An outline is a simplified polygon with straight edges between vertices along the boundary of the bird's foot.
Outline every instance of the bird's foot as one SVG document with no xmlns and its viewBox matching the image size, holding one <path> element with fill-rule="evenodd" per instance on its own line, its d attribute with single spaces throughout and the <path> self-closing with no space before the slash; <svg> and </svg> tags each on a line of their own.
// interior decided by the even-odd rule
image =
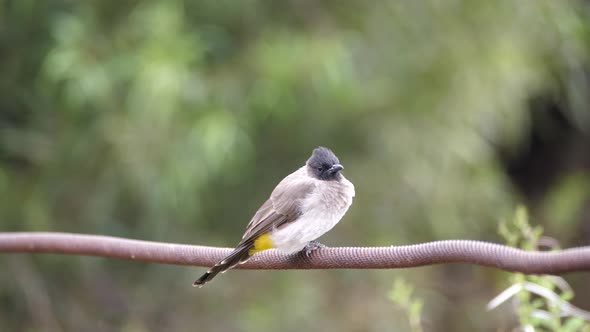
<svg viewBox="0 0 590 332">
<path fill-rule="evenodd" d="M 318 249 L 322 248 L 326 248 L 326 246 L 315 240 L 310 242 L 304 247 L 303 251 L 306 257 L 309 258 L 312 252 Z"/>
</svg>

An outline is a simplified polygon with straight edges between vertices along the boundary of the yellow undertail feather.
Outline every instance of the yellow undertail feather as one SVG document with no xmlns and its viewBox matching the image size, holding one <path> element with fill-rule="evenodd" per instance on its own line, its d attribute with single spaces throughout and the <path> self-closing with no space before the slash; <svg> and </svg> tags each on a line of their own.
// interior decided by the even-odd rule
<svg viewBox="0 0 590 332">
<path fill-rule="evenodd" d="M 269 249 L 274 248 L 274 243 L 267 232 L 256 239 L 253 244 L 249 241 L 241 244 L 229 255 L 209 269 L 209 270 L 193 283 L 194 286 L 201 287 L 205 284 L 213 279 L 217 274 L 222 273 L 234 267 L 235 265 L 246 262 L 248 258 L 258 252 Z"/>
<path fill-rule="evenodd" d="M 274 245 L 272 240 L 270 237 L 269 233 L 265 233 L 259 237 L 254 241 L 254 246 L 248 251 L 249 255 L 253 255 L 261 251 L 274 248 Z"/>
</svg>

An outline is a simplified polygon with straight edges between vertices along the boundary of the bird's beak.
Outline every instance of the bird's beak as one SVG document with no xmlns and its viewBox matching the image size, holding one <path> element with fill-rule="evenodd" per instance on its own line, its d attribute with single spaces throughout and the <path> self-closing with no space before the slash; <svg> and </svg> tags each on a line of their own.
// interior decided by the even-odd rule
<svg viewBox="0 0 590 332">
<path fill-rule="evenodd" d="M 334 174 L 344 169 L 344 167 L 340 164 L 335 164 L 327 171 L 331 174 Z"/>
</svg>

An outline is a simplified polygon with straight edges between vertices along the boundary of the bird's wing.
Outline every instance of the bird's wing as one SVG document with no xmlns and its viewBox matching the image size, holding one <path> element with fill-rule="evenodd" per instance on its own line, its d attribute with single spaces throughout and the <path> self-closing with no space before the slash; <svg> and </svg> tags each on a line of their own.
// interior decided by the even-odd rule
<svg viewBox="0 0 590 332">
<path fill-rule="evenodd" d="M 308 194 L 312 192 L 315 186 L 314 180 L 300 173 L 304 170 L 300 170 L 288 176 L 278 184 L 272 193 L 270 198 L 262 205 L 253 217 L 247 227 L 247 229 L 243 236 L 241 243 L 253 241 L 259 236 L 275 228 L 295 220 L 300 216 L 300 203 Z"/>
</svg>

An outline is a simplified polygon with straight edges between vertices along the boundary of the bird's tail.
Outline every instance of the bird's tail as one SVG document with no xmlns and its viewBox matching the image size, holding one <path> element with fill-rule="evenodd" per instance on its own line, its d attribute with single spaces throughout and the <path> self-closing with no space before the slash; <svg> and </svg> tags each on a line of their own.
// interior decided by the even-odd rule
<svg viewBox="0 0 590 332">
<path fill-rule="evenodd" d="M 193 286 L 201 287 L 205 284 L 213 279 L 217 274 L 222 273 L 232 268 L 238 264 L 242 263 L 246 261 L 251 257 L 250 253 L 249 253 L 253 246 L 253 243 L 245 243 L 238 246 L 232 253 L 209 269 L 209 270 L 193 283 Z"/>
</svg>

